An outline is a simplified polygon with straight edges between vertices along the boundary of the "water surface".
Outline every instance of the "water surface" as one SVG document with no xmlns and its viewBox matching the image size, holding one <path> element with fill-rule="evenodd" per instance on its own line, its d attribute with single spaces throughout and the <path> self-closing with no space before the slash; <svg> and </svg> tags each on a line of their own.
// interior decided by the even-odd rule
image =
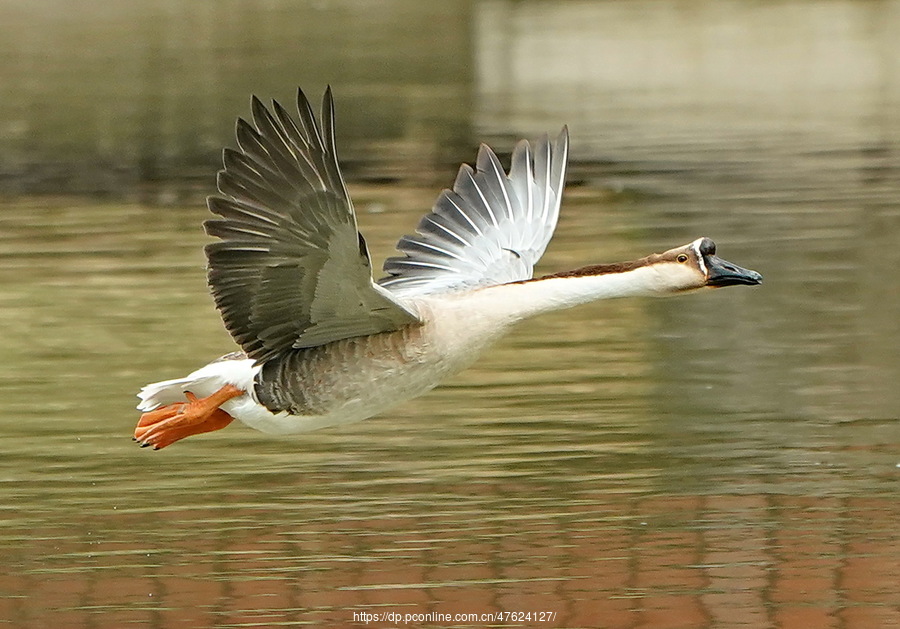
<svg viewBox="0 0 900 629">
<path fill-rule="evenodd" d="M 3 615 L 16 626 L 206 625 L 351 624 L 353 611 L 421 612 L 556 611 L 554 626 L 744 626 L 792 626 L 792 617 L 827 626 L 885 626 L 896 619 L 898 442 L 895 353 L 881 349 L 896 321 L 878 313 L 896 301 L 896 278 L 886 278 L 866 260 L 877 239 L 861 249 L 838 223 L 818 238 L 797 239 L 786 253 L 768 243 L 741 242 L 737 228 L 695 202 L 689 226 L 673 221 L 665 236 L 656 228 L 664 207 L 680 201 L 581 189 L 571 195 L 543 270 L 558 270 L 579 261 L 627 258 L 704 233 L 720 237 L 721 254 L 766 273 L 764 287 L 663 300 L 631 300 L 593 305 L 527 322 L 468 371 L 432 393 L 367 422 L 279 440 L 237 426 L 154 453 L 131 444 L 133 393 L 145 382 L 181 374 L 231 347 L 204 289 L 199 207 L 157 208 L 55 201 L 23 202 L 4 207 L 3 328 L 7 333 L 0 411 L 4 442 L 0 474 L 4 508 L 0 541 L 5 561 Z M 371 247 L 385 254 L 432 196 L 427 190 L 354 188 Z M 783 206 L 776 216 L 787 223 L 803 212 Z"/>
<path fill-rule="evenodd" d="M 351 189 L 370 248 L 379 263 L 430 206 L 438 189 L 419 185 L 413 155 L 452 136 L 458 148 L 470 132 L 509 150 L 513 137 L 570 123 L 574 160 L 559 228 L 538 272 L 633 258 L 708 236 L 717 240 L 722 257 L 764 273 L 765 284 L 673 298 L 604 302 L 528 321 L 446 386 L 365 422 L 300 436 L 274 439 L 238 425 L 152 453 L 131 443 L 136 390 L 147 382 L 178 376 L 233 348 L 205 290 L 201 201 L 185 201 L 184 182 L 150 181 L 190 162 L 192 190 L 211 192 L 215 164 L 203 168 L 178 147 L 218 152 L 208 117 L 198 146 L 177 132 L 194 113 L 172 105 L 218 84 L 212 80 L 185 88 L 151 65 L 146 83 L 159 98 L 139 101 L 167 133 L 148 136 L 160 146 L 122 157 L 123 172 L 149 154 L 153 168 L 133 178 L 124 198 L 164 200 L 164 205 L 73 197 L 7 197 L 0 208 L 0 436 L 0 621 L 13 627 L 354 626 L 354 614 L 552 612 L 550 622 L 510 621 L 503 626 L 639 628 L 798 627 L 868 628 L 900 626 L 900 493 L 900 363 L 896 340 L 900 335 L 900 132 L 894 40 L 883 35 L 897 15 L 895 3 L 672 3 L 684 11 L 644 16 L 650 3 L 572 2 L 555 14 L 552 2 L 468 4 L 476 78 L 454 75 L 463 88 L 432 92 L 439 73 L 373 88 L 359 67 L 386 56 L 360 54 L 344 87 L 350 128 L 360 132 L 369 105 L 390 120 L 361 144 L 347 143 L 351 159 L 397 132 L 379 176 L 355 176 Z M 264 45 L 251 53 L 215 49 L 216 37 L 196 35 L 209 68 L 228 58 L 249 82 L 248 59 L 269 59 L 275 69 L 261 81 L 289 90 L 286 61 Z M 12 182 L 46 156 L 36 137 L 3 173 Z M 286 17 L 277 1 L 247 29 L 249 46 Z M 215 119 L 245 114 L 246 93 L 260 85 L 232 86 Z M 18 122 L 48 110 L 27 106 L 3 113 L 5 130 L 31 139 Z M 143 37 L 168 52 L 173 6 Z M 509 49 L 520 52 L 504 83 L 490 79 Z M 41 104 L 56 84 L 45 77 L 24 93 Z M 113 147 L 122 133 L 113 115 L 97 146 Z M 484 627 L 487 620 L 456 619 L 417 626 Z M 347 69 L 317 48 L 322 75 Z M 396 31 L 365 41 L 390 50 Z M 404 184 L 372 184 L 411 171 Z M 545 39 L 568 42 L 538 55 Z M 419 93 L 408 111 L 394 105 Z M 656 71 L 667 58 L 679 72 Z M 58 139 L 77 143 L 81 128 Z M 236 27 L 233 13 L 215 28 Z M 400 618 L 369 625 L 405 626 Z"/>
</svg>

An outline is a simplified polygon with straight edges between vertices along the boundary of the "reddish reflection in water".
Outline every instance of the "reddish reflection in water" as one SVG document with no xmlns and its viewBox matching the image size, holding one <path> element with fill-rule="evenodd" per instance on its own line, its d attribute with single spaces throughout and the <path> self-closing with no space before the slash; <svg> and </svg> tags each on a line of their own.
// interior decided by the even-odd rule
<svg viewBox="0 0 900 629">
<path fill-rule="evenodd" d="M 234 626 L 290 623 L 335 626 L 353 626 L 353 611 L 450 614 L 507 611 L 550 611 L 557 615 L 547 626 L 628 628 L 723 627 L 885 627 L 900 624 L 900 537 L 896 532 L 900 502 L 883 496 L 814 496 L 773 493 L 761 495 L 573 495 L 559 503 L 548 485 L 535 497 L 535 485 L 504 482 L 494 485 L 431 486 L 436 494 L 410 492 L 405 503 L 374 499 L 318 504 L 319 520 L 290 522 L 290 509 L 274 515 L 262 505 L 130 514 L 80 522 L 81 531 L 68 526 L 21 530 L 20 544 L 7 551 L 5 576 L 0 577 L 0 616 L 19 627 Z M 372 626 L 395 626 L 399 623 L 374 622 Z M 476 622 L 448 626 L 484 626 Z"/>
</svg>

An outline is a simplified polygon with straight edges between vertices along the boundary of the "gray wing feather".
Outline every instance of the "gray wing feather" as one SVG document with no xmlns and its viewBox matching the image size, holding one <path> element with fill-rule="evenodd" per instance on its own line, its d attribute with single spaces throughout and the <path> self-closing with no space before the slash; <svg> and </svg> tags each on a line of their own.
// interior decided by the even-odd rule
<svg viewBox="0 0 900 629">
<path fill-rule="evenodd" d="M 206 246 L 209 286 L 227 328 L 249 357 L 263 361 L 289 349 L 311 347 L 342 339 L 390 330 L 418 321 L 417 316 L 372 281 L 370 260 L 365 242 L 357 228 L 355 215 L 338 165 L 334 142 L 333 105 L 330 88 L 324 98 L 321 129 L 304 94 L 298 90 L 298 121 L 276 102 L 272 113 L 254 96 L 251 106 L 253 125 L 240 118 L 236 132 L 239 150 L 225 149 L 223 155 L 224 169 L 218 174 L 219 195 L 208 198 L 209 209 L 222 218 L 206 220 L 206 232 L 221 239 Z"/>
<path fill-rule="evenodd" d="M 437 200 L 432 211 L 421 220 L 414 235 L 403 236 L 396 247 L 403 255 L 389 258 L 383 267 L 387 275 L 377 282 L 398 296 L 450 291 L 522 280 L 532 278 L 534 265 L 546 249 L 557 222 L 567 163 L 568 133 L 565 126 L 554 141 L 544 136 L 533 147 L 526 141 L 521 141 L 513 152 L 509 174 L 505 173 L 496 155 L 489 147 L 482 145 L 478 153 L 475 169 L 465 163 L 461 166 L 452 189 L 444 191 Z"/>
</svg>

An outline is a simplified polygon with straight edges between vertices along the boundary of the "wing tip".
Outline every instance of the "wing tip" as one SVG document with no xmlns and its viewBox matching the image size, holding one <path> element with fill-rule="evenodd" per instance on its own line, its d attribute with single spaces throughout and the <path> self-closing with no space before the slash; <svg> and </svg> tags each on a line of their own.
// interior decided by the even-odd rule
<svg viewBox="0 0 900 629">
<path fill-rule="evenodd" d="M 306 94 L 302 88 L 298 86 L 297 91 L 296 99 L 297 97 L 298 109 L 301 105 L 308 108 L 310 102 Z"/>
<path fill-rule="evenodd" d="M 555 150 L 563 153 L 562 158 L 567 161 L 568 157 L 568 149 L 570 136 L 569 132 L 569 128 L 567 124 L 564 124 L 556 138 L 555 143 Z"/>
</svg>

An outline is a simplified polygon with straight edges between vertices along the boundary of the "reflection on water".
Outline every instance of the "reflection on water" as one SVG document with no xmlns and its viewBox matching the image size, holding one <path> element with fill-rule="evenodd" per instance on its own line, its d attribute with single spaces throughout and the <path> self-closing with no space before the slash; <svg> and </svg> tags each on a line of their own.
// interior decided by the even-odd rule
<svg viewBox="0 0 900 629">
<path fill-rule="evenodd" d="M 689 230 L 719 236 L 724 255 L 765 271 L 765 287 L 666 300 L 607 302 L 526 323 L 476 366 L 429 395 L 362 424 L 279 440 L 237 426 L 154 453 L 132 446 L 133 392 L 144 382 L 178 374 L 231 347 L 203 288 L 201 209 L 34 202 L 4 208 L 3 327 L 7 332 L 0 413 L 4 438 L 1 545 L 6 568 L 0 614 L 17 626 L 231 626 L 286 623 L 352 624 L 352 611 L 479 612 L 543 609 L 557 612 L 556 626 L 610 627 L 801 626 L 884 626 L 897 621 L 897 467 L 899 460 L 896 399 L 878 386 L 898 375 L 896 354 L 859 355 L 858 346 L 878 346 L 883 329 L 867 315 L 888 299 L 859 290 L 832 290 L 874 282 L 851 237 L 830 258 L 816 239 L 797 240 L 789 254 L 768 258 L 770 247 L 729 238 L 736 229 L 702 206 L 667 237 L 652 228 L 672 199 L 603 196 L 583 187 L 573 191 L 544 269 L 631 256 L 684 240 Z M 372 248 L 384 254 L 432 197 L 431 191 L 357 187 L 354 192 Z M 390 198 L 402 199 L 396 212 L 379 211 Z M 775 215 L 786 222 L 799 210 L 784 206 Z M 775 260 L 793 257 L 804 264 L 790 268 Z"/>
<path fill-rule="evenodd" d="M 232 348 L 204 288 L 200 203 L 161 207 L 44 198 L 7 200 L 0 210 L 0 328 L 4 334 L 0 379 L 0 620 L 14 627 L 353 626 L 353 612 L 443 613 L 551 611 L 553 622 L 504 626 L 611 627 L 900 627 L 900 497 L 899 280 L 900 166 L 896 65 L 882 27 L 898 17 L 896 3 L 797 2 L 672 4 L 704 9 L 675 20 L 640 17 L 651 3 L 559 3 L 487 2 L 463 7 L 474 10 L 478 97 L 471 124 L 504 147 L 509 135 L 571 123 L 575 162 L 559 228 L 539 271 L 641 256 L 707 235 L 718 241 L 723 257 L 763 272 L 765 285 L 672 299 L 607 301 L 525 323 L 470 369 L 428 395 L 363 423 L 280 440 L 236 426 L 153 453 L 133 446 L 134 393 L 144 383 L 181 374 Z M 382 259 L 434 200 L 435 188 L 355 184 L 351 189 L 373 254 Z M 423 78 L 399 91 L 357 78 L 347 80 L 349 126 L 364 127 L 364 107 L 386 111 L 414 92 L 413 125 L 421 135 L 438 119 L 463 129 L 466 93 L 444 109 Z M 595 59 L 598 40 L 616 62 L 604 73 L 585 62 L 535 82 L 555 89 L 531 89 L 527 73 L 512 72 L 505 83 L 485 80 L 504 50 L 539 74 L 546 69 L 529 52 L 555 33 L 577 59 Z M 761 32 L 782 44 L 803 7 L 818 7 L 804 23 L 808 38 L 779 47 L 781 97 L 749 103 L 727 68 L 752 69 L 754 90 L 766 86 Z M 860 76 L 834 65 L 843 82 L 795 70 L 802 42 L 815 42 L 830 23 L 835 46 L 819 53 L 869 71 Z M 650 71 L 667 55 L 640 42 L 659 41 L 682 73 L 677 82 Z M 704 46 L 675 46 L 695 24 L 706 24 Z M 247 38 L 277 22 L 284 6 L 276 0 Z M 159 102 L 172 104 L 185 94 L 165 82 Z M 483 25 L 499 16 L 506 27 L 488 42 Z M 543 59 L 558 70 L 565 56 L 553 47 Z M 232 85 L 240 94 L 227 126 L 253 87 Z M 111 147 L 121 131 L 110 126 L 98 142 Z M 689 67 L 707 70 L 680 92 Z M 489 626 L 460 619 L 433 626 Z M 164 134 L 155 140 L 170 148 L 182 141 Z M 618 32 L 587 37 L 590 25 Z M 0 159 L 0 177 L 19 172 Z M 282 89 L 286 61 L 274 70 Z M 883 23 L 871 18 L 875 5 L 883 9 Z M 0 133 L 21 133 L 5 121 Z"/>
</svg>

